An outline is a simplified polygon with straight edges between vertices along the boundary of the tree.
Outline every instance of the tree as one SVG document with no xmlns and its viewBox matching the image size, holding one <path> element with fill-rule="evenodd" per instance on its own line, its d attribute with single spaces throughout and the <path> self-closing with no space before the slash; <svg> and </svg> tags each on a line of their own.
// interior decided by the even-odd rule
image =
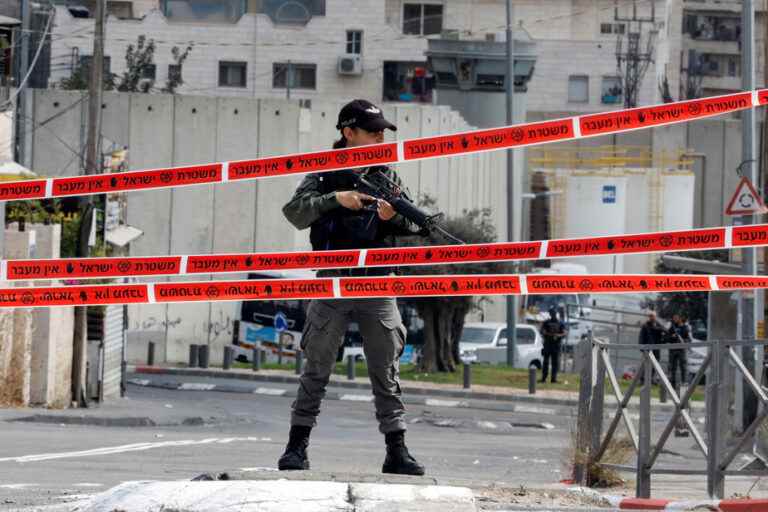
<svg viewBox="0 0 768 512">
<path fill-rule="evenodd" d="M 708 319 L 708 292 L 671 292 L 659 294 L 654 303 L 655 310 L 663 318 L 670 318 L 675 313 L 686 317 L 691 320 L 700 320 L 706 323 Z M 705 251 L 701 252 L 669 253 L 675 255 L 710 261 L 724 261 L 728 259 L 727 251 Z M 656 273 L 690 273 L 665 265 L 661 259 L 656 266 Z"/>
<path fill-rule="evenodd" d="M 154 54 L 156 47 L 153 39 L 147 40 L 145 35 L 139 35 L 136 46 L 130 44 L 126 50 L 126 69 L 116 86 L 117 90 L 123 92 L 142 92 L 146 93 L 150 91 L 152 87 L 154 79 L 149 77 L 154 69 Z"/>
<path fill-rule="evenodd" d="M 154 91 L 154 72 L 155 68 L 154 59 L 156 48 L 155 42 L 151 39 L 147 40 L 146 35 L 139 35 L 136 44 L 130 44 L 126 49 L 125 59 L 126 63 L 125 71 L 119 76 L 113 73 L 104 73 L 104 90 L 117 90 L 121 92 L 135 92 L 148 93 Z M 174 64 L 164 87 L 159 92 L 174 94 L 177 88 L 183 84 L 181 69 L 193 47 L 191 43 L 183 51 L 175 45 L 171 50 Z M 88 88 L 90 75 L 89 60 L 85 59 L 78 64 L 70 77 L 62 79 L 59 83 L 60 88 L 67 90 L 84 90 Z"/>
<path fill-rule="evenodd" d="M 165 87 L 161 91 L 167 93 L 174 94 L 177 88 L 183 84 L 182 72 L 183 64 L 187 58 L 192 49 L 191 43 L 183 52 L 176 46 L 173 47 L 171 51 L 175 63 L 172 72 L 170 67 L 169 72 Z"/>
<path fill-rule="evenodd" d="M 465 316 L 480 303 L 475 297 L 428 297 L 426 298 L 409 298 L 404 301 L 415 307 L 424 323 L 424 344 L 420 366 L 420 370 L 426 372 L 454 372 L 460 360 L 458 344 L 463 329 Z M 481 209 L 465 210 L 461 216 L 447 218 L 442 225 L 447 231 L 468 243 L 487 243 L 496 241 L 496 231 L 491 218 L 491 209 Z M 404 275 L 481 274 L 508 272 L 511 265 L 496 263 L 478 263 L 470 265 L 448 265 L 413 267 L 402 267 L 402 271 Z M 403 239 L 401 245 L 408 246 L 435 245 L 446 245 L 445 240 L 438 234 L 431 234 L 427 239 L 414 237 Z M 424 197 L 420 202 L 421 206 L 431 210 L 436 202 L 429 197 Z"/>
</svg>

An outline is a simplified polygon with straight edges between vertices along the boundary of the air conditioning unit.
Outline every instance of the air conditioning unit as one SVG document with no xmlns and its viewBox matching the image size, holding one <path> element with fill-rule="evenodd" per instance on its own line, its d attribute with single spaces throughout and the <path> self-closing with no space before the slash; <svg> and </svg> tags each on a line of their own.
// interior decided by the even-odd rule
<svg viewBox="0 0 768 512">
<path fill-rule="evenodd" d="M 363 72 L 361 55 L 356 54 L 346 54 L 339 57 L 338 62 L 338 74 L 343 75 L 362 75 Z"/>
</svg>

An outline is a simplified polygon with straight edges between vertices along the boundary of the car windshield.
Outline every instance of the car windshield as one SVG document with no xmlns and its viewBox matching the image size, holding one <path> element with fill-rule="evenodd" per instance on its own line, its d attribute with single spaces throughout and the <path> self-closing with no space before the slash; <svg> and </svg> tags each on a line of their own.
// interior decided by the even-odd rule
<svg viewBox="0 0 768 512">
<path fill-rule="evenodd" d="M 577 305 L 579 304 L 577 296 L 573 295 L 529 295 L 527 305 L 528 309 L 535 309 L 538 311 L 545 312 L 552 308 L 558 309 L 561 304 L 570 305 Z"/>
<path fill-rule="evenodd" d="M 492 328 L 468 327 L 464 327 L 460 341 L 460 343 L 471 344 L 489 344 L 493 342 L 496 329 Z"/>
</svg>

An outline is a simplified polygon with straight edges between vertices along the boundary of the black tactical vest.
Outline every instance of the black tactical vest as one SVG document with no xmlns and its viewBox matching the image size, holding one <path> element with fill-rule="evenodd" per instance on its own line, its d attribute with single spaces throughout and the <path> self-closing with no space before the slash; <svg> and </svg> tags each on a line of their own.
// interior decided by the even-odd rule
<svg viewBox="0 0 768 512">
<path fill-rule="evenodd" d="M 340 207 L 327 213 L 321 218 L 313 223 L 310 230 L 310 241 L 314 250 L 342 250 L 387 247 L 387 229 L 379 218 L 377 212 L 365 209 L 356 211 Z M 320 177 L 320 194 L 325 194 L 336 191 L 342 191 L 355 190 L 357 181 L 355 172 L 351 170 L 322 173 Z"/>
</svg>

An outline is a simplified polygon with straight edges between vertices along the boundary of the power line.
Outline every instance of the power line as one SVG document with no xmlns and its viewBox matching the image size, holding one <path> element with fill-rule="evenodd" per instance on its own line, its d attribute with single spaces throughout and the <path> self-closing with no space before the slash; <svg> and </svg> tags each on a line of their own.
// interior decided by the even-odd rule
<svg viewBox="0 0 768 512">
<path fill-rule="evenodd" d="M 21 93 L 34 70 L 38 59 L 45 44 L 46 37 L 50 30 L 55 13 L 55 9 L 51 9 L 48 21 L 46 25 L 45 31 L 41 39 L 33 59 L 30 65 L 26 75 L 20 83 L 13 95 L 10 96 L 4 103 L 0 104 L 0 111 L 13 104 L 16 99 Z"/>
</svg>

